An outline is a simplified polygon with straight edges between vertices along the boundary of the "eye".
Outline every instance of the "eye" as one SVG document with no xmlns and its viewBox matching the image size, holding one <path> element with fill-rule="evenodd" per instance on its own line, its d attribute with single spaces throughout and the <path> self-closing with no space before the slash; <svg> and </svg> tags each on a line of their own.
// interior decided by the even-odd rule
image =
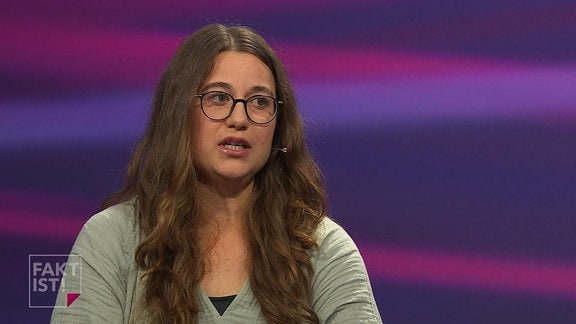
<svg viewBox="0 0 576 324">
<path fill-rule="evenodd" d="M 273 102 L 272 98 L 271 98 L 264 96 L 256 96 L 251 99 L 250 100 L 250 105 L 255 108 L 262 109 L 268 108 L 272 106 Z"/>
<path fill-rule="evenodd" d="M 226 104 L 231 100 L 230 96 L 226 93 L 222 92 L 211 92 L 206 95 L 206 99 L 208 104 L 215 105 L 222 105 Z"/>
</svg>

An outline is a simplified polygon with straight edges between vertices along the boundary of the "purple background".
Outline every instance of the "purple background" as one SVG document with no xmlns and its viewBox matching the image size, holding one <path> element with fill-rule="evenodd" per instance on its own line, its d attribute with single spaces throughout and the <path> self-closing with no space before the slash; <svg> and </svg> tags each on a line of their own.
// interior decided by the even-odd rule
<svg viewBox="0 0 576 324">
<path fill-rule="evenodd" d="M 0 232 L 2 293 L 0 321 L 4 323 L 47 322 L 51 310 L 28 309 L 28 254 L 67 254 L 82 224 L 96 211 L 103 198 L 121 184 L 127 159 L 145 124 L 156 80 L 177 46 L 197 28 L 209 22 L 246 23 L 261 32 L 281 55 L 291 74 L 307 124 L 308 140 L 328 179 L 331 215 L 347 228 L 363 252 L 383 319 L 389 323 L 576 323 L 576 3 L 567 0 L 403 1 L 233 1 L 207 2 L 146 0 L 142 1 L 25 1 L 8 0 L 0 6 Z"/>
</svg>

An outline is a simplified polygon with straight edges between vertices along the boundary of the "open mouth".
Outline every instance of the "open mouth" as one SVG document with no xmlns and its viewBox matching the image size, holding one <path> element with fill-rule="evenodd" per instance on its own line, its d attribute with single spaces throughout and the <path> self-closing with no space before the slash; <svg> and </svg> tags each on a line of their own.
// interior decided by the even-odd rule
<svg viewBox="0 0 576 324">
<path fill-rule="evenodd" d="M 242 144 L 236 143 L 224 143 L 223 146 L 224 148 L 232 150 L 241 150 L 247 148 L 247 146 Z"/>
<path fill-rule="evenodd" d="M 250 143 L 243 138 L 237 137 L 228 137 L 224 139 L 218 144 L 220 145 L 225 149 L 231 151 L 240 151 L 245 150 L 250 148 Z"/>
</svg>

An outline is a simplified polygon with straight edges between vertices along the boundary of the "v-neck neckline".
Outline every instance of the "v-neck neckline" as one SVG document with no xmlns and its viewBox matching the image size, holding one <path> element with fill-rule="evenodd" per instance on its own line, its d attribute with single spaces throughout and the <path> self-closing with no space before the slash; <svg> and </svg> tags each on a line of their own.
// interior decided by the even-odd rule
<svg viewBox="0 0 576 324">
<path fill-rule="evenodd" d="M 211 316 L 215 316 L 219 318 L 221 317 L 225 317 L 228 313 L 232 312 L 238 303 L 245 299 L 246 291 L 249 286 L 249 280 L 245 280 L 245 281 L 236 295 L 234 299 L 226 309 L 221 316 L 213 304 L 210 300 L 210 298 L 204 290 L 200 286 L 199 289 L 201 298 L 203 302 L 205 308 L 208 309 Z"/>
</svg>

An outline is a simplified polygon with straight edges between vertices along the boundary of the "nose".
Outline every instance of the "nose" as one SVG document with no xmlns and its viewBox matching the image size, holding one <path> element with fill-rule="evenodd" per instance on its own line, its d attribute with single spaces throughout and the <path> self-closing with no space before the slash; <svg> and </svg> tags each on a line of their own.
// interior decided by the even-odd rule
<svg viewBox="0 0 576 324">
<path fill-rule="evenodd" d="M 233 104 L 232 111 L 230 115 L 226 120 L 226 124 L 228 127 L 232 127 L 240 129 L 244 129 L 247 128 L 249 121 L 247 114 L 247 102 L 243 100 L 236 100 Z"/>
</svg>

